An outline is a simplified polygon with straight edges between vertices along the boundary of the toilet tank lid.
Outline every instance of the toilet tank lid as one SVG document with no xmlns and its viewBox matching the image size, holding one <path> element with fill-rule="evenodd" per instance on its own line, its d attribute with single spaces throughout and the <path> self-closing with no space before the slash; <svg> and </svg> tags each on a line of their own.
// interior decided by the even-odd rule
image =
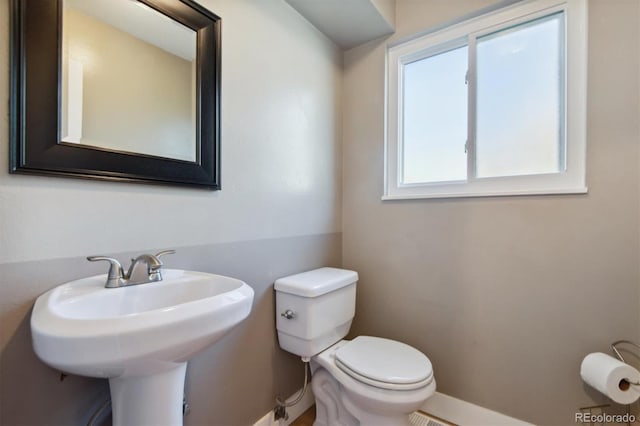
<svg viewBox="0 0 640 426">
<path fill-rule="evenodd" d="M 358 278 L 357 272 L 349 270 L 327 267 L 317 269 L 281 278 L 275 281 L 274 290 L 304 297 L 316 297 L 357 282 Z"/>
</svg>

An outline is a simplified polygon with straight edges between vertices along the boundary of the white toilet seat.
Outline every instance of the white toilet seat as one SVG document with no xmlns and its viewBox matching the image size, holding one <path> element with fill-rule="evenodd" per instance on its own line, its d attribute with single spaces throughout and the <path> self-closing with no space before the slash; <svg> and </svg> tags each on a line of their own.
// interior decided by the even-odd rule
<svg viewBox="0 0 640 426">
<path fill-rule="evenodd" d="M 359 336 L 352 340 L 342 345 L 335 351 L 335 363 L 341 370 L 353 378 L 363 383 L 383 389 L 392 390 L 413 390 L 427 386 L 433 379 L 433 373 L 432 366 L 429 360 L 423 353 L 408 345 L 394 340 L 368 336 Z"/>
<path fill-rule="evenodd" d="M 396 387 L 368 378 L 358 377 L 353 370 L 339 366 L 335 353 L 352 342 L 343 339 L 310 359 L 314 376 L 312 384 L 316 398 L 316 404 L 326 410 L 332 407 L 345 407 L 349 413 L 359 420 L 359 424 L 392 425 L 409 425 L 408 415 L 420 407 L 436 390 L 436 381 L 432 371 L 425 380 L 401 388 L 402 384 Z M 319 424 L 325 426 L 337 424 L 342 424 L 337 417 L 325 413 L 322 417 L 331 421 Z M 335 381 L 339 388 L 327 386 L 327 381 Z M 346 421 L 345 425 L 353 424 Z M 348 369 L 352 374 L 347 373 Z"/>
</svg>

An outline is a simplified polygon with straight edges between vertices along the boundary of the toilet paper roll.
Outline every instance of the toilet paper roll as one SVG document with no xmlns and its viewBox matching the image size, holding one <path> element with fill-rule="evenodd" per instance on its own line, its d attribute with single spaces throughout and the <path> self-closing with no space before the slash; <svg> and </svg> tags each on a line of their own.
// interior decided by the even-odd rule
<svg viewBox="0 0 640 426">
<path fill-rule="evenodd" d="M 586 383 L 619 404 L 631 404 L 640 398 L 640 388 L 631 384 L 640 382 L 640 372 L 632 366 L 622 362 L 615 358 L 603 353 L 591 353 L 586 356 L 582 362 L 580 373 L 583 380 Z"/>
</svg>

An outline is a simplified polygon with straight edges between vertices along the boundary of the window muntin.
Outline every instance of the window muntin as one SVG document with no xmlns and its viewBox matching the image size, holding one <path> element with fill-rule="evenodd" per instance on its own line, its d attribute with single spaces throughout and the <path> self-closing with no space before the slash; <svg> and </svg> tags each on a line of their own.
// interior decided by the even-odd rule
<svg viewBox="0 0 640 426">
<path fill-rule="evenodd" d="M 388 50 L 386 113 L 385 199 L 566 193 L 583 193 L 587 191 L 585 184 L 586 122 L 586 3 L 581 0 L 533 0 L 506 7 L 392 46 Z M 459 47 L 468 44 L 469 60 L 468 126 L 466 130 L 467 150 L 467 178 L 460 180 L 461 172 L 442 181 L 444 174 L 434 177 L 427 172 L 416 172 L 420 160 L 404 154 L 416 152 L 416 144 L 405 150 L 403 141 L 406 124 L 403 109 L 405 92 L 404 83 L 404 67 L 454 49 L 452 43 Z M 544 68 L 544 79 L 551 82 L 541 94 L 545 95 L 544 107 L 533 108 L 535 103 L 521 101 L 519 108 L 505 107 L 502 116 L 479 110 L 491 104 L 482 93 L 483 85 L 490 81 L 482 74 L 488 69 L 482 59 L 478 61 L 477 50 L 490 53 L 492 45 L 512 42 L 523 35 L 555 41 L 555 52 L 551 48 L 545 53 L 551 58 Z M 524 111 L 520 119 L 528 124 L 546 115 L 548 124 L 544 132 L 540 132 L 540 126 L 527 126 L 545 135 L 541 144 L 543 153 L 535 162 L 530 155 L 523 154 L 527 147 L 521 135 L 508 128 L 514 121 L 505 119 L 513 109 Z M 527 79 L 542 77 L 525 69 L 524 74 L 507 76 L 515 81 L 520 78 L 521 84 L 513 97 L 527 98 Z M 507 161 L 487 154 L 501 146 L 499 139 L 493 138 L 493 134 L 507 134 L 500 153 Z M 443 145 L 452 150 L 460 144 L 458 136 L 443 138 Z M 438 143 L 424 139 L 419 143 L 436 148 Z M 480 75 L 476 80 L 476 69 Z"/>
</svg>

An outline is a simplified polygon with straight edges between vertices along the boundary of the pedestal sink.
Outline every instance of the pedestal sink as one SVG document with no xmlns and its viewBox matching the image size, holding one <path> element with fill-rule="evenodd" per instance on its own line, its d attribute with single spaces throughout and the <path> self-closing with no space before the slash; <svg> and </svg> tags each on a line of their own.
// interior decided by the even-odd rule
<svg viewBox="0 0 640 426">
<path fill-rule="evenodd" d="M 211 274 L 179 270 L 165 269 L 163 273 L 163 281 L 120 288 L 104 288 L 106 275 L 95 276 L 63 284 L 40 296 L 36 301 L 31 318 L 31 325 L 34 349 L 39 358 L 52 367 L 72 374 L 109 379 L 114 425 L 182 425 L 182 404 L 187 361 L 197 353 L 215 342 L 250 314 L 254 293 L 251 287 L 237 279 Z"/>
</svg>

